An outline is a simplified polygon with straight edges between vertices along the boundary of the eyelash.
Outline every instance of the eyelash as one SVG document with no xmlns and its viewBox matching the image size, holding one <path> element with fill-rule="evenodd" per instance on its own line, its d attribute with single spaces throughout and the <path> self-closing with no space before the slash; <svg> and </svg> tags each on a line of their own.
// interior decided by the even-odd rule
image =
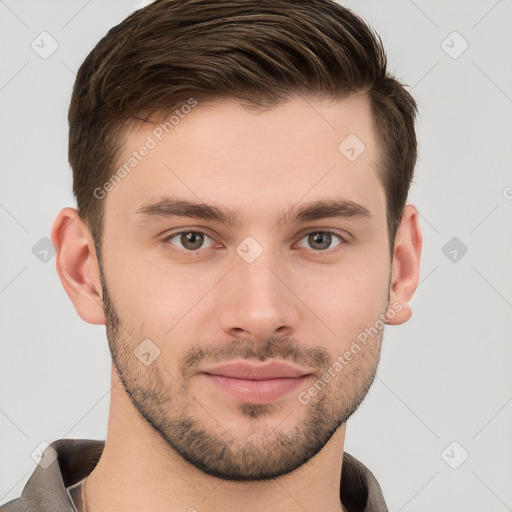
<svg viewBox="0 0 512 512">
<path fill-rule="evenodd" d="M 333 235 L 339 239 L 340 243 L 333 249 L 326 249 L 317 251 L 313 250 L 312 251 L 314 255 L 334 254 L 343 249 L 348 242 L 346 238 L 339 232 L 335 230 L 320 230 L 316 229 L 304 234 L 299 241 L 312 234 L 328 234 Z M 190 233 L 199 234 L 203 235 L 211 240 L 214 240 L 206 232 L 198 230 L 184 230 L 170 234 L 164 238 L 163 242 L 169 245 L 172 245 L 170 240 L 180 235 Z M 171 248 L 170 251 L 179 253 L 188 257 L 193 257 L 203 250 L 207 249 L 199 249 L 194 251 L 183 249 L 175 249 Z"/>
</svg>

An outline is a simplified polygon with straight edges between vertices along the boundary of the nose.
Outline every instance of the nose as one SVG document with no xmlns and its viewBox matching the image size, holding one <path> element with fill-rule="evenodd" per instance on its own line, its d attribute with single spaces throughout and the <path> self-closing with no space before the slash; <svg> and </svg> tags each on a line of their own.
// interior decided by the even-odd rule
<svg viewBox="0 0 512 512">
<path fill-rule="evenodd" d="M 220 317 L 221 327 L 230 336 L 246 338 L 254 341 L 263 340 L 270 336 L 293 336 L 297 328 L 300 317 L 300 299 L 293 293 L 292 268 L 286 268 L 286 264 L 279 261 L 279 257 L 268 251 L 264 251 L 255 261 L 250 263 L 235 255 L 232 269 L 224 283 L 222 290 L 223 306 Z"/>
</svg>

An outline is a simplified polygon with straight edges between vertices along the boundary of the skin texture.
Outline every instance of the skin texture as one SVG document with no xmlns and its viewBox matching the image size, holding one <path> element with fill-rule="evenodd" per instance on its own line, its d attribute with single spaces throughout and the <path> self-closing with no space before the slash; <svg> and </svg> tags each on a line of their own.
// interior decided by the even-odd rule
<svg viewBox="0 0 512 512">
<path fill-rule="evenodd" d="M 384 189 L 376 171 L 379 156 L 369 103 L 363 95 L 340 100 L 296 97 L 267 111 L 248 110 L 233 99 L 199 104 L 170 131 L 105 198 L 105 230 L 100 262 L 90 233 L 73 208 L 64 208 L 56 217 L 52 232 L 59 276 L 80 317 L 89 323 L 105 324 L 113 361 L 110 414 L 105 449 L 85 488 L 88 511 L 263 510 L 340 511 L 339 488 L 346 422 L 366 394 L 377 369 L 383 333 L 381 327 L 339 371 L 333 371 L 333 364 L 348 351 L 359 334 L 387 317 L 388 324 L 402 324 L 412 314 L 408 304 L 417 286 L 422 242 L 416 207 L 407 205 L 395 241 L 393 260 L 389 252 Z M 208 365 L 244 359 L 256 364 L 269 360 L 285 361 L 309 374 L 301 386 L 271 402 L 256 404 L 235 400 L 201 373 Z M 231 226 L 212 220 L 160 216 L 144 222 L 136 210 L 166 195 L 237 210 L 240 223 Z M 281 215 L 312 201 L 332 199 L 351 201 L 365 207 L 370 215 L 347 218 L 325 218 L 298 223 Z M 155 125 L 136 125 L 126 134 L 123 163 L 152 136 Z M 366 145 L 362 155 L 350 162 L 337 147 L 351 133 Z M 251 236 L 263 251 L 250 263 L 237 250 Z M 330 369 L 334 376 L 304 403 L 297 399 Z M 146 365 L 133 354 L 145 339 L 150 339 L 151 364 Z M 321 238 L 325 230 L 335 230 L 341 237 Z M 197 246 L 194 256 L 185 254 Z"/>
</svg>

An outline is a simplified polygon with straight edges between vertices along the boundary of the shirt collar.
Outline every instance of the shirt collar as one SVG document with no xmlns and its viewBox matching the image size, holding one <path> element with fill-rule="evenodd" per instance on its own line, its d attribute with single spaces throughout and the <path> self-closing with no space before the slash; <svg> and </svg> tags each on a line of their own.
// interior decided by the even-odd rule
<svg viewBox="0 0 512 512">
<path fill-rule="evenodd" d="M 56 440 L 45 449 L 40 463 L 36 468 L 23 489 L 19 504 L 28 510 L 59 510 L 73 512 L 74 508 L 67 493 L 66 488 L 78 482 L 90 474 L 98 462 L 104 449 L 105 441 L 85 439 L 75 439 L 69 438 Z M 343 456 L 342 472 L 340 486 L 340 498 L 344 506 L 351 512 L 388 512 L 380 486 L 371 471 L 354 457 L 345 452 Z M 42 462 L 52 460 L 56 453 L 57 459 L 47 465 Z"/>
</svg>

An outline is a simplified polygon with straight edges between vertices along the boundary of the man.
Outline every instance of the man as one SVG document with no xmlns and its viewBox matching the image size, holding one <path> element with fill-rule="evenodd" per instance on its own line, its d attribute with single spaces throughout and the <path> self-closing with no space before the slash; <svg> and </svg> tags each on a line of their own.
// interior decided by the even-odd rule
<svg viewBox="0 0 512 512">
<path fill-rule="evenodd" d="M 59 278 L 83 321 L 105 325 L 112 358 L 112 390 L 106 441 L 59 439 L 48 447 L 20 497 L 1 507 L 2 512 L 42 510 L 116 511 L 387 511 L 384 498 L 374 474 L 344 450 L 346 422 L 369 391 L 378 365 L 384 325 L 405 323 L 411 316 L 410 301 L 418 282 L 421 239 L 417 209 L 406 202 L 416 159 L 415 102 L 401 84 L 387 73 L 385 54 L 378 36 L 350 11 L 329 0 L 159 0 L 138 11 L 109 31 L 84 61 L 78 73 L 69 110 L 69 156 L 78 208 L 63 208 L 51 229 Z"/>
</svg>

